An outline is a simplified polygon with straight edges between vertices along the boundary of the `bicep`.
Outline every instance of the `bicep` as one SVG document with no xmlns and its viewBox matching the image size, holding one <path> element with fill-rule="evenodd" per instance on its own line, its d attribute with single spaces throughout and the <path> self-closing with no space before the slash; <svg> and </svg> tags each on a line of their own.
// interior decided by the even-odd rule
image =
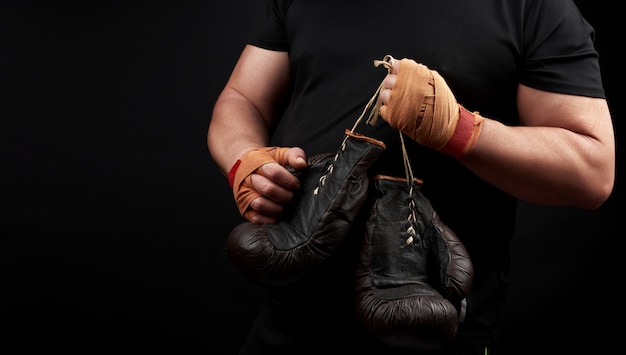
<svg viewBox="0 0 626 355">
<path fill-rule="evenodd" d="M 519 84 L 517 98 L 520 121 L 524 126 L 557 127 L 609 144 L 613 138 L 612 122 L 606 99 L 555 93 L 535 89 Z"/>
<path fill-rule="evenodd" d="M 274 51 L 248 45 L 244 49 L 226 85 L 225 91 L 229 92 L 233 95 L 239 95 L 253 105 L 269 126 L 273 122 L 277 107 L 283 99 L 289 85 L 289 60 L 287 52 Z"/>
</svg>

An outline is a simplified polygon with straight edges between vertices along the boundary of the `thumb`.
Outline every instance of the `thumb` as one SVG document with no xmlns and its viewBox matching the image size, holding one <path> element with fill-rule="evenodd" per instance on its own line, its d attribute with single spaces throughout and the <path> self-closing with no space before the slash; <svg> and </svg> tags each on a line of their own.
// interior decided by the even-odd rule
<svg viewBox="0 0 626 355">
<path fill-rule="evenodd" d="M 285 167 L 289 166 L 297 170 L 305 168 L 307 165 L 306 156 L 304 150 L 298 147 L 274 147 L 270 149 L 269 154 L 273 157 L 274 161 L 281 165 Z"/>
<path fill-rule="evenodd" d="M 293 168 L 298 170 L 306 168 L 307 166 L 306 154 L 305 154 L 304 150 L 298 147 L 293 147 L 288 150 L 286 154 L 288 164 Z"/>
</svg>

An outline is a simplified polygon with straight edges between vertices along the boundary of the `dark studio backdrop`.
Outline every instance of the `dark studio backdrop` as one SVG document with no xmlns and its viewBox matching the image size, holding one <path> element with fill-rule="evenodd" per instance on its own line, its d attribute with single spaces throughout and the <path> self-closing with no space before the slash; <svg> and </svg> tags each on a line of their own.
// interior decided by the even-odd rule
<svg viewBox="0 0 626 355">
<path fill-rule="evenodd" d="M 253 0 L 221 1 L 110 1 L 1 1 L 0 12 L 0 354 L 234 354 L 245 335 L 262 300 L 260 290 L 243 279 L 232 267 L 224 251 L 224 241 L 231 228 L 240 221 L 228 186 L 209 156 L 205 139 L 212 106 L 232 68 L 261 2 Z M 579 6 L 597 32 L 596 41 L 618 138 L 618 170 L 616 190 L 608 202 L 596 212 L 521 204 L 518 232 L 512 246 L 514 281 L 504 327 L 504 354 L 539 354 L 591 348 L 600 353 L 619 343 L 624 312 L 619 291 L 623 232 L 618 230 L 618 213 L 623 206 L 623 104 L 618 92 L 618 42 L 617 2 L 580 0 Z"/>
</svg>

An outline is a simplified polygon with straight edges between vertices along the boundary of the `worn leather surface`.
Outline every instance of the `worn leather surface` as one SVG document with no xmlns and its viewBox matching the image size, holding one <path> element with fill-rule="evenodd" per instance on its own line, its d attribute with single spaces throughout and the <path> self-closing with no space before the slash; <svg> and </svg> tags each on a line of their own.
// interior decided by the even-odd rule
<svg viewBox="0 0 626 355">
<path fill-rule="evenodd" d="M 347 237 L 355 219 L 360 212 L 367 198 L 369 183 L 368 169 L 379 157 L 386 148 L 383 143 L 364 136 L 346 131 L 347 138 L 335 154 L 327 154 L 317 155 L 310 158 L 308 167 L 297 175 L 301 182 L 301 189 L 298 195 L 294 197 L 294 203 L 287 208 L 289 212 L 279 223 L 270 225 L 257 225 L 247 222 L 237 225 L 228 236 L 226 243 L 226 250 L 231 260 L 238 270 L 250 280 L 265 286 L 280 286 L 289 284 L 302 279 L 312 272 L 339 248 Z"/>
<path fill-rule="evenodd" d="M 418 181 L 409 185 L 406 180 L 379 176 L 371 186 L 371 205 L 357 269 L 356 286 L 357 297 L 356 308 L 357 316 L 368 331 L 391 345 L 415 349 L 434 349 L 442 347 L 445 342 L 455 337 L 458 325 L 458 307 L 471 288 L 473 280 L 473 267 L 468 253 L 456 234 L 442 222 L 427 198 L 422 194 Z"/>
</svg>

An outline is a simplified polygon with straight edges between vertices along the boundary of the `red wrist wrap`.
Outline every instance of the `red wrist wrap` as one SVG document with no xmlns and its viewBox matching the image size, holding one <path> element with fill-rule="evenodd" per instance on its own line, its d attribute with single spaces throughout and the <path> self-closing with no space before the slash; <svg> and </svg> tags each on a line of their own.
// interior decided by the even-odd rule
<svg viewBox="0 0 626 355">
<path fill-rule="evenodd" d="M 460 107 L 459 119 L 454 132 L 448 143 L 441 149 L 441 152 L 448 154 L 458 159 L 464 155 L 467 146 L 471 139 L 475 129 L 475 115 L 461 106 Z"/>
<path fill-rule="evenodd" d="M 234 164 L 230 170 L 228 174 L 228 182 L 231 188 L 233 187 L 235 175 L 236 175 L 237 170 L 239 167 L 241 163 L 241 160 L 238 159 Z"/>
</svg>

